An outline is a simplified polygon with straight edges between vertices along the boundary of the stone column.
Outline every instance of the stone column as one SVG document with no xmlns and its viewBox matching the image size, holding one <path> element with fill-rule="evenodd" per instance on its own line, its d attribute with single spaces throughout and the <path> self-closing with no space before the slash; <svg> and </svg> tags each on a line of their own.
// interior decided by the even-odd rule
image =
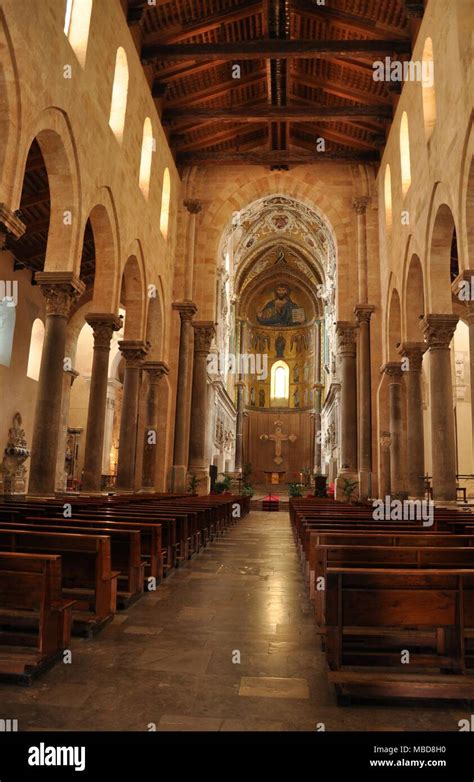
<svg viewBox="0 0 474 782">
<path fill-rule="evenodd" d="M 430 392 L 431 418 L 432 468 L 433 500 L 455 501 L 457 496 L 456 487 L 456 466 L 455 435 L 450 345 L 458 320 L 458 316 L 449 314 L 430 314 L 421 322 L 425 340 L 429 350 Z"/>
<path fill-rule="evenodd" d="M 359 496 L 366 499 L 371 492 L 372 482 L 372 423 L 371 400 L 371 371 L 370 348 L 370 319 L 375 307 L 365 304 L 360 304 L 355 307 L 355 312 L 359 326 L 359 335 L 358 342 L 359 360 L 358 364 L 359 374 L 359 450 Z"/>
<path fill-rule="evenodd" d="M 84 318 L 93 330 L 94 340 L 93 358 L 89 398 L 84 463 L 84 474 L 82 486 L 83 490 L 89 492 L 99 492 L 101 488 L 102 465 L 105 425 L 108 376 L 110 345 L 113 332 L 120 330 L 122 323 L 118 316 L 110 313 L 90 313 Z"/>
<path fill-rule="evenodd" d="M 186 199 L 183 203 L 189 213 L 188 230 L 186 253 L 185 269 L 184 292 L 184 300 L 192 300 L 193 290 L 194 266 L 196 227 L 196 216 L 202 209 L 202 205 L 200 201 L 195 199 Z"/>
<path fill-rule="evenodd" d="M 358 268 L 358 298 L 359 304 L 365 304 L 368 300 L 367 256 L 366 219 L 366 209 L 369 201 L 369 197 L 358 197 L 353 199 L 352 204 L 357 216 L 357 246 Z"/>
<path fill-rule="evenodd" d="M 169 368 L 166 363 L 159 361 L 146 361 L 143 365 L 143 369 L 147 373 L 149 382 L 146 403 L 146 414 L 144 438 L 142 474 L 142 490 L 147 491 L 155 491 L 155 479 L 158 447 L 163 447 L 162 443 L 158 444 L 158 430 L 159 386 L 160 379 L 169 373 Z"/>
<path fill-rule="evenodd" d="M 391 441 L 390 432 L 382 431 L 380 434 L 380 485 L 379 492 L 381 499 L 391 495 L 391 482 L 390 478 L 391 472 L 391 462 L 390 455 Z"/>
<path fill-rule="evenodd" d="M 71 391 L 73 384 L 80 373 L 73 369 L 64 371 L 62 395 L 61 415 L 60 430 L 58 440 L 55 489 L 57 493 L 65 492 L 67 487 L 67 478 L 65 460 L 68 435 L 68 427 L 70 404 Z"/>
<path fill-rule="evenodd" d="M 118 342 L 121 353 L 125 360 L 125 367 L 119 443 L 119 450 L 117 472 L 117 488 L 123 490 L 133 490 L 134 486 L 136 455 L 137 432 L 141 367 L 148 349 L 146 343 L 140 340 L 127 340 Z"/>
<path fill-rule="evenodd" d="M 173 466 L 172 470 L 173 476 L 173 491 L 179 493 L 186 491 L 186 478 L 188 462 L 189 444 L 190 395 L 189 390 L 190 372 L 192 365 L 192 340 L 193 336 L 192 319 L 197 311 L 196 305 L 190 301 L 184 301 L 173 304 L 173 308 L 180 313 L 180 335 L 178 365 L 176 406 L 175 415 L 174 443 Z"/>
<path fill-rule="evenodd" d="M 474 302 L 473 298 L 474 290 L 474 270 L 464 270 L 454 281 L 452 285 L 453 296 L 456 297 L 462 307 L 469 331 L 470 382 L 471 410 L 472 454 L 473 459 L 472 464 L 474 468 Z"/>
<path fill-rule="evenodd" d="M 239 371 L 239 378 L 236 384 L 237 392 L 237 396 L 236 405 L 237 409 L 236 430 L 235 459 L 235 471 L 243 469 L 243 415 L 245 403 L 245 384 L 243 374 Z M 245 324 L 242 318 L 239 322 L 239 332 L 238 349 L 241 358 L 244 352 L 244 334 Z M 239 369 L 243 368 L 241 359 L 239 362 Z"/>
<path fill-rule="evenodd" d="M 342 471 L 355 473 L 357 469 L 357 393 L 356 370 L 356 349 L 357 327 L 354 323 L 341 321 L 337 323 L 338 346 L 338 354 L 340 359 L 341 397 L 341 431 L 340 436 L 341 458 L 341 465 Z"/>
<path fill-rule="evenodd" d="M 189 450 L 189 471 L 196 474 L 200 481 L 198 492 L 205 495 L 209 489 L 209 474 L 206 450 L 206 426 L 208 410 L 207 401 L 207 358 L 215 332 L 214 322 L 210 321 L 193 322 L 194 332 L 194 352 L 192 392 L 190 437 Z"/>
<path fill-rule="evenodd" d="M 314 459 L 313 468 L 315 473 L 319 473 L 322 472 L 322 454 L 321 409 L 321 400 L 323 388 L 322 384 L 318 382 L 313 386 L 314 398 Z"/>
<path fill-rule="evenodd" d="M 64 371 L 71 368 L 65 364 L 66 331 L 71 305 L 83 292 L 86 286 L 71 272 L 37 272 L 35 278 L 46 300 L 46 324 L 37 394 L 35 418 L 32 441 L 32 449 L 29 484 L 29 494 L 44 495 L 54 494 L 56 470 L 58 440 L 60 425 Z"/>
<path fill-rule="evenodd" d="M 391 443 L 390 448 L 390 486 L 392 494 L 397 494 L 406 492 L 406 488 L 403 481 L 403 465 L 404 467 L 403 440 L 402 403 L 402 375 L 401 362 L 388 362 L 382 368 L 382 372 L 388 375 L 389 391 L 389 408 L 390 430 Z"/>
<path fill-rule="evenodd" d="M 423 498 L 425 493 L 424 486 L 425 463 L 424 456 L 424 428 L 422 394 L 422 379 L 421 375 L 423 355 L 427 348 L 426 344 L 422 342 L 406 342 L 401 345 L 399 352 L 402 357 L 402 368 L 404 372 L 406 386 L 407 400 L 407 487 L 410 497 Z M 405 369 L 404 362 L 407 364 Z"/>
</svg>

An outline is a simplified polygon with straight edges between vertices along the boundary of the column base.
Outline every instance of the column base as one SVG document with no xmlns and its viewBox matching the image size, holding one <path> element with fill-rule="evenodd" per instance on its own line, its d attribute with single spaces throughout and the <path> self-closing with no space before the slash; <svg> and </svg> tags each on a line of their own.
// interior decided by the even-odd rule
<svg viewBox="0 0 474 782">
<path fill-rule="evenodd" d="M 187 476 L 187 466 L 183 465 L 173 465 L 171 471 L 171 477 L 172 493 L 185 493 L 188 487 Z"/>
<path fill-rule="evenodd" d="M 201 496 L 209 494 L 210 490 L 210 481 L 209 470 L 205 468 L 194 468 L 190 467 L 189 470 L 188 475 L 195 475 L 199 482 L 197 486 L 196 493 Z"/>
<path fill-rule="evenodd" d="M 335 500 L 341 502 L 348 502 L 350 497 L 344 492 L 345 482 L 347 480 L 355 481 L 357 485 L 352 495 L 352 500 L 358 497 L 358 491 L 359 487 L 358 482 L 358 475 L 356 471 L 344 470 L 339 473 L 335 482 Z"/>
</svg>

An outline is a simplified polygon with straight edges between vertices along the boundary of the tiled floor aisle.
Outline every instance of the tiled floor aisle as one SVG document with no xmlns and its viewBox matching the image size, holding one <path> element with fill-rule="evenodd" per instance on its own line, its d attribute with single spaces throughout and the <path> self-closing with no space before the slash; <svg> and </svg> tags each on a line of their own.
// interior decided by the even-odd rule
<svg viewBox="0 0 474 782">
<path fill-rule="evenodd" d="M 324 723 L 327 730 L 411 729 L 416 730 L 457 730 L 457 720 L 469 716 L 460 709 L 374 706 L 337 707 L 325 674 L 325 667 L 301 574 L 287 513 L 253 512 L 192 562 L 114 621 L 98 638 L 72 640 L 73 664 L 60 664 L 29 689 L 0 685 L 0 718 L 18 718 L 20 729 L 146 730 L 151 722 L 160 730 L 316 730 L 317 723 Z"/>
</svg>

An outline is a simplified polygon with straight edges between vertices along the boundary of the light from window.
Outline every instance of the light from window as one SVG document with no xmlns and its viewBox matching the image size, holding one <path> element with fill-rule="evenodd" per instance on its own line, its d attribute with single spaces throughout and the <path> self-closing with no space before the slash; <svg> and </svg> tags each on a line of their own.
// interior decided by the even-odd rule
<svg viewBox="0 0 474 782">
<path fill-rule="evenodd" d="M 119 142 L 122 142 L 126 113 L 129 75 L 128 70 L 127 56 L 123 47 L 119 47 L 117 51 L 113 85 L 111 106 L 109 124 Z"/>
<path fill-rule="evenodd" d="M 67 36 L 70 44 L 81 66 L 84 67 L 86 56 L 92 8 L 92 0 L 67 0 L 66 7 L 64 27 L 64 32 Z"/>
<path fill-rule="evenodd" d="M 422 57 L 422 91 L 423 109 L 425 132 L 426 140 L 428 141 L 433 131 L 436 121 L 436 104 L 434 80 L 434 70 L 433 47 L 432 38 L 427 38 L 425 44 Z"/>
<path fill-rule="evenodd" d="M 288 400 L 289 394 L 289 367 L 284 361 L 278 361 L 273 364 L 271 371 L 271 399 L 282 400 Z"/>
<path fill-rule="evenodd" d="M 411 174 L 410 145 L 407 113 L 403 112 L 400 127 L 400 150 L 401 170 L 402 190 L 404 196 L 411 184 Z"/>
<path fill-rule="evenodd" d="M 160 228 L 162 234 L 165 240 L 167 240 L 168 232 L 170 202 L 171 186 L 169 169 L 167 167 L 164 172 L 163 178 L 162 201 L 161 205 Z"/>
<path fill-rule="evenodd" d="M 11 362 L 16 316 L 16 306 L 13 306 L 5 300 L 0 302 L 0 364 L 9 368 Z"/>
<path fill-rule="evenodd" d="M 38 381 L 39 379 L 41 361 L 45 330 L 44 325 L 41 319 L 37 318 L 33 323 L 31 334 L 29 354 L 27 372 L 27 376 L 32 379 Z"/>
<path fill-rule="evenodd" d="M 385 171 L 384 186 L 385 217 L 386 223 L 386 228 L 389 233 L 392 227 L 392 196 L 391 173 L 390 166 L 387 164 Z"/>
<path fill-rule="evenodd" d="M 154 149 L 154 141 L 151 120 L 147 117 L 144 122 L 141 156 L 139 179 L 139 186 L 145 198 L 148 199 L 149 194 L 151 171 L 152 161 L 152 157 Z"/>
</svg>

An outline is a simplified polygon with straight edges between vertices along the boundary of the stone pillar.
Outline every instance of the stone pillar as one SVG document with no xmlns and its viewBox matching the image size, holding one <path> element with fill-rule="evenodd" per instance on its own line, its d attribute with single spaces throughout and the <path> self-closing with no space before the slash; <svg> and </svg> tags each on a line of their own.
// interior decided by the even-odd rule
<svg viewBox="0 0 474 782">
<path fill-rule="evenodd" d="M 464 270 L 454 281 L 452 285 L 453 296 L 457 298 L 464 311 L 464 316 L 467 322 L 469 333 L 470 382 L 471 410 L 472 453 L 472 466 L 474 469 L 474 299 L 474 270 Z"/>
<path fill-rule="evenodd" d="M 357 393 L 356 370 L 356 349 L 357 327 L 354 323 L 340 321 L 337 325 L 338 345 L 338 354 L 340 359 L 341 397 L 341 431 L 340 436 L 341 458 L 341 465 L 342 471 L 354 473 L 357 469 Z"/>
<path fill-rule="evenodd" d="M 245 403 L 245 384 L 243 374 L 239 371 L 239 378 L 236 384 L 237 392 L 236 409 L 237 407 L 236 430 L 235 459 L 235 470 L 242 470 L 243 466 L 243 415 Z M 241 357 L 245 351 L 244 348 L 244 336 L 245 324 L 243 319 L 239 320 L 239 329 L 238 350 Z M 242 369 L 242 362 L 239 360 L 239 368 Z"/>
<path fill-rule="evenodd" d="M 366 304 L 368 300 L 367 256 L 366 219 L 366 209 L 369 201 L 369 197 L 358 197 L 353 199 L 352 204 L 357 216 L 357 246 L 358 268 L 358 300 L 360 304 Z"/>
<path fill-rule="evenodd" d="M 426 344 L 422 342 L 406 342 L 401 345 L 399 352 L 403 359 L 402 366 L 405 378 L 407 398 L 407 487 L 410 497 L 423 498 L 425 493 L 424 486 L 425 463 L 424 456 L 424 423 L 422 393 L 422 379 L 421 375 L 423 355 L 427 348 Z M 403 366 L 404 361 L 408 362 L 406 368 Z"/>
<path fill-rule="evenodd" d="M 429 353 L 431 424 L 433 500 L 455 501 L 457 497 L 456 486 L 456 466 L 455 435 L 450 345 L 458 320 L 458 316 L 449 314 L 429 314 L 421 323 Z"/>
<path fill-rule="evenodd" d="M 390 432 L 382 431 L 380 434 L 380 483 L 379 492 L 381 499 L 391 495 L 391 462 L 390 455 L 391 441 Z"/>
<path fill-rule="evenodd" d="M 192 363 L 192 340 L 193 336 L 192 319 L 197 310 L 196 305 L 190 301 L 185 301 L 172 304 L 173 308 L 180 313 L 180 336 L 177 381 L 177 391 L 175 417 L 173 465 L 172 471 L 173 475 L 173 491 L 179 493 L 186 491 L 186 479 L 189 449 L 189 437 L 190 399 L 189 386 Z"/>
<path fill-rule="evenodd" d="M 370 496 L 372 485 L 372 423 L 371 400 L 371 371 L 370 348 L 370 319 L 375 307 L 365 304 L 360 304 L 355 307 L 355 312 L 359 326 L 358 350 L 359 354 L 358 368 L 359 372 L 359 381 L 358 385 L 359 393 L 359 447 L 358 451 L 359 457 L 359 496 L 364 499 Z"/>
<path fill-rule="evenodd" d="M 209 473 L 206 450 L 206 427 L 208 411 L 207 398 L 207 358 L 215 332 L 213 321 L 202 321 L 193 323 L 194 331 L 194 352 L 192 392 L 190 437 L 189 450 L 189 471 L 195 474 L 200 480 L 198 492 L 202 494 L 209 493 Z"/>
<path fill-rule="evenodd" d="M 93 330 L 94 340 L 93 358 L 89 398 L 84 463 L 84 473 L 82 485 L 83 490 L 89 492 L 99 492 L 101 488 L 102 465 L 105 425 L 110 343 L 114 331 L 120 330 L 122 323 L 118 316 L 110 313 L 90 313 L 84 318 Z"/>
<path fill-rule="evenodd" d="M 149 382 L 146 403 L 146 415 L 144 437 L 143 455 L 142 476 L 142 490 L 147 491 L 154 491 L 158 448 L 163 446 L 162 442 L 158 443 L 158 430 L 159 384 L 162 377 L 169 373 L 169 368 L 166 363 L 159 361 L 146 361 L 143 365 L 143 369 L 147 373 Z"/>
<path fill-rule="evenodd" d="M 62 395 L 61 415 L 60 430 L 58 440 L 56 474 L 55 488 L 56 492 L 61 493 L 66 491 L 67 485 L 67 479 L 65 459 L 68 434 L 68 427 L 71 391 L 73 384 L 79 374 L 75 369 L 71 369 L 64 372 Z"/>
<path fill-rule="evenodd" d="M 382 371 L 388 376 L 389 390 L 389 408 L 390 430 L 391 443 L 390 448 L 390 486 L 392 494 L 397 494 L 406 492 L 403 479 L 404 456 L 403 451 L 403 432 L 402 409 L 402 375 L 401 362 L 388 362 L 382 367 Z"/>
<path fill-rule="evenodd" d="M 196 216 L 202 209 L 202 205 L 200 201 L 195 199 L 186 199 L 183 203 L 189 213 L 188 230 L 186 253 L 185 269 L 184 292 L 184 300 L 191 300 L 193 295 L 194 262 L 195 252 L 196 222 Z"/>
<path fill-rule="evenodd" d="M 32 449 L 29 486 L 29 494 L 44 495 L 54 494 L 56 470 L 58 439 L 60 426 L 63 383 L 65 366 L 64 362 L 65 354 L 67 322 L 72 303 L 84 292 L 85 284 L 71 272 L 37 272 L 35 278 L 46 300 L 46 324 L 37 394 L 35 418 L 32 441 Z"/>
<path fill-rule="evenodd" d="M 313 386 L 314 398 L 314 457 L 313 468 L 315 473 L 322 473 L 322 434 L 321 427 L 322 423 L 321 418 L 321 401 L 323 388 L 322 384 L 318 382 Z"/>
<path fill-rule="evenodd" d="M 117 476 L 117 489 L 122 490 L 133 490 L 134 486 L 136 455 L 138 415 L 141 367 L 147 352 L 147 346 L 145 342 L 138 340 L 127 340 L 118 342 L 121 353 L 125 360 L 125 368 L 121 416 Z"/>
</svg>

